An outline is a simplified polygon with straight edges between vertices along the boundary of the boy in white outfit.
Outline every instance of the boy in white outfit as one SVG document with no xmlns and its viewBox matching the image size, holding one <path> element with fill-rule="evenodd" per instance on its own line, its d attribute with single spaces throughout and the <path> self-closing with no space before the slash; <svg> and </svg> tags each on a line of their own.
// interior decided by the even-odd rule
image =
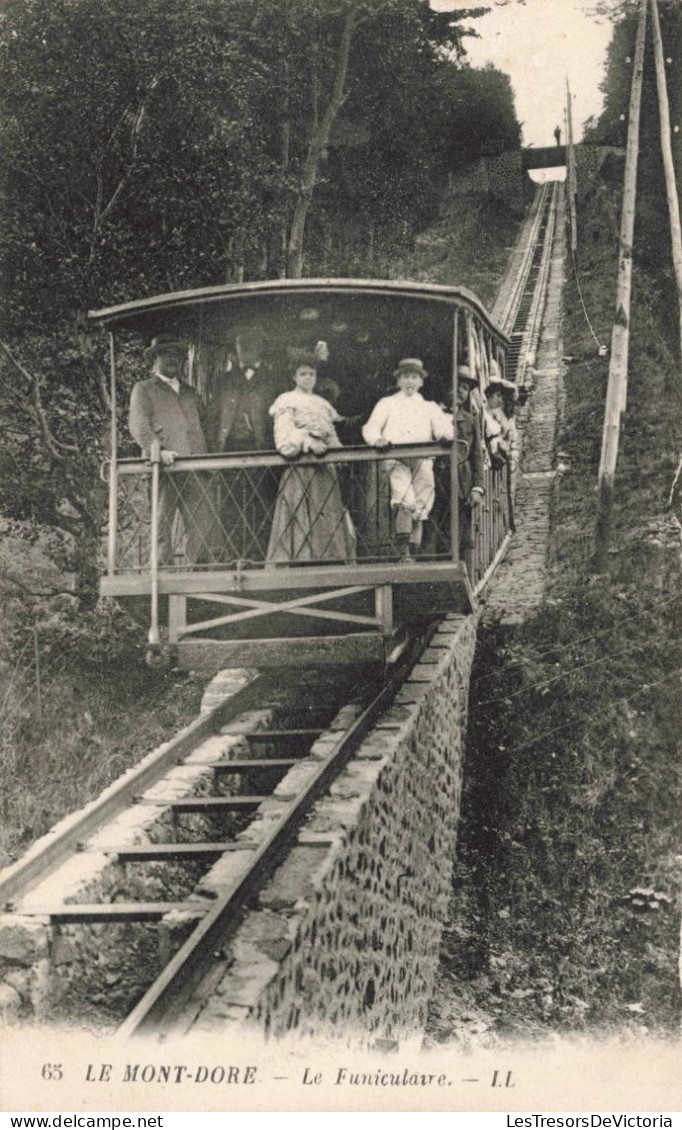
<svg viewBox="0 0 682 1130">
<path fill-rule="evenodd" d="M 454 420 L 436 403 L 424 400 L 420 391 L 427 373 L 419 358 L 405 358 L 399 362 L 394 374 L 398 385 L 397 393 L 379 400 L 361 432 L 366 443 L 379 449 L 385 449 L 395 444 L 418 444 L 438 441 L 449 445 L 454 439 Z M 408 562 L 412 561 L 411 550 L 418 550 L 422 540 L 423 522 L 430 514 L 435 498 L 433 458 L 386 459 L 385 468 L 389 476 L 391 492 L 391 505 L 394 515 L 395 539 L 398 546 L 401 561 Z"/>
</svg>

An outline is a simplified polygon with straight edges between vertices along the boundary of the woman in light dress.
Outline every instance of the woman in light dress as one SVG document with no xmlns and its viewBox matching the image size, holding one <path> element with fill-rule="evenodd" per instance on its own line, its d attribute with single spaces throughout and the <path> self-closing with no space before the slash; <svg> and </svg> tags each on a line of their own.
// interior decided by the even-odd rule
<svg viewBox="0 0 682 1130">
<path fill-rule="evenodd" d="M 513 415 L 513 406 L 517 396 L 517 390 L 515 384 L 502 378 L 499 367 L 493 360 L 490 380 L 486 389 L 486 403 L 484 411 L 485 436 L 493 467 L 499 467 L 505 462 L 509 463 L 511 472 L 516 471 L 519 455 L 519 443 L 517 427 Z"/>
<path fill-rule="evenodd" d="M 351 561 L 355 559 L 355 537 L 351 518 L 343 502 L 335 464 L 291 465 L 285 470 L 280 482 L 267 553 L 268 562 Z M 317 376 L 313 358 L 297 363 L 293 376 L 294 388 L 276 398 L 269 411 L 273 418 L 275 447 L 288 460 L 303 455 L 323 456 L 326 451 L 342 447 L 334 426 L 342 419 L 330 402 L 314 392 Z"/>
</svg>

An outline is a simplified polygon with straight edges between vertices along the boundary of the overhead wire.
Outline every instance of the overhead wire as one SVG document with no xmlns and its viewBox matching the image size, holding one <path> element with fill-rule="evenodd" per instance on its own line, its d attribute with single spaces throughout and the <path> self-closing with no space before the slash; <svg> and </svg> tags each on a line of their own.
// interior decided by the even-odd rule
<svg viewBox="0 0 682 1130">
<path fill-rule="evenodd" d="M 555 727 L 519 744 L 505 748 L 504 753 L 509 754 L 516 752 L 565 730 L 576 726 L 576 719 L 571 719 L 570 721 L 559 726 Z M 640 687 L 632 693 L 631 698 L 643 692 L 649 692 L 658 686 L 676 677 L 682 677 L 682 668 L 679 668 L 653 683 L 648 683 Z M 581 736 L 584 736 L 585 729 L 592 717 L 588 715 L 582 724 Z M 621 689 L 626 690 L 630 687 L 637 686 L 633 683 L 628 683 Z M 608 702 L 613 700 L 607 698 Z"/>
<path fill-rule="evenodd" d="M 579 297 L 583 310 L 585 318 L 593 338 L 598 346 L 600 353 L 606 350 L 606 345 L 600 341 L 595 332 L 591 322 L 589 316 L 584 300 L 577 270 L 577 266 L 574 253 L 571 249 L 571 258 L 573 266 L 573 270 Z"/>
<path fill-rule="evenodd" d="M 571 668 L 567 671 L 561 672 L 547 679 L 541 680 L 528 686 L 499 697 L 475 701 L 475 706 L 482 706 L 503 703 L 531 692 L 536 689 L 545 687 L 581 671 L 590 669 L 603 663 L 616 659 L 634 652 L 656 647 L 667 646 L 667 641 L 662 641 L 658 644 L 653 644 L 649 640 L 645 643 L 635 645 L 619 652 L 609 653 L 593 661 Z"/>
<path fill-rule="evenodd" d="M 538 660 L 549 654 L 557 654 L 582 644 L 588 643 L 619 630 L 624 625 L 645 617 L 652 617 L 659 608 L 680 600 L 680 594 L 678 593 L 673 596 L 657 601 L 655 608 L 643 610 L 621 619 L 613 626 L 585 636 L 577 638 L 561 645 L 551 645 L 542 650 L 534 652 L 532 656 L 533 660 Z M 471 687 L 475 686 L 499 675 L 499 670 L 494 670 L 481 676 L 472 682 Z M 511 666 L 519 666 L 523 660 L 519 660 Z"/>
</svg>

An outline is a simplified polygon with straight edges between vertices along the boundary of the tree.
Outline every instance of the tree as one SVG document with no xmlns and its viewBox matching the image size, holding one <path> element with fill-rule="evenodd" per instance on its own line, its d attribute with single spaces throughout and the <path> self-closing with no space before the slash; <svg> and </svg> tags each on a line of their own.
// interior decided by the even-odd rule
<svg viewBox="0 0 682 1130">
<path fill-rule="evenodd" d="M 240 7 L 215 0 L 103 0 L 35 0 L 6 4 L 0 26 L 0 70 L 2 77 L 3 220 L 0 236 L 2 278 L 3 463 L 2 504 L 7 513 L 62 529 L 89 598 L 93 600 L 97 543 L 102 520 L 103 495 L 97 468 L 104 455 L 103 416 L 109 409 L 105 365 L 86 330 L 85 311 L 91 307 L 150 292 L 221 280 L 240 268 L 234 252 L 235 234 L 246 228 L 254 240 L 267 222 L 273 191 L 279 188 L 279 169 L 268 153 L 252 109 L 267 84 L 267 76 L 241 66 L 239 35 L 244 17 Z"/>
<path fill-rule="evenodd" d="M 288 273 L 290 277 L 301 277 L 303 270 L 303 248 L 305 225 L 317 179 L 321 156 L 329 141 L 331 130 L 344 100 L 346 79 L 352 42 L 356 27 L 361 0 L 349 0 L 342 18 L 341 33 L 335 63 L 333 82 L 326 105 L 320 116 L 317 95 L 317 82 L 314 86 L 313 118 L 311 126 L 310 137 L 300 179 L 300 183 L 291 224 L 288 249 Z"/>
<path fill-rule="evenodd" d="M 447 143 L 453 107 L 441 78 L 454 72 L 464 55 L 464 38 L 472 32 L 466 21 L 486 13 L 486 7 L 439 13 L 414 0 L 346 0 L 336 17 L 322 46 L 319 31 L 313 56 L 312 92 L 309 139 L 303 160 L 289 243 L 289 273 L 301 275 L 303 264 L 303 236 L 323 158 L 332 140 L 332 131 L 342 109 L 344 121 L 369 130 L 372 146 L 335 159 L 326 180 L 343 184 L 344 194 L 325 192 L 325 200 L 341 211 L 365 214 L 371 232 L 379 216 L 401 222 L 409 212 L 418 223 L 432 213 L 432 205 L 443 184 L 443 150 Z M 324 89 L 320 79 L 322 57 L 333 82 Z"/>
</svg>

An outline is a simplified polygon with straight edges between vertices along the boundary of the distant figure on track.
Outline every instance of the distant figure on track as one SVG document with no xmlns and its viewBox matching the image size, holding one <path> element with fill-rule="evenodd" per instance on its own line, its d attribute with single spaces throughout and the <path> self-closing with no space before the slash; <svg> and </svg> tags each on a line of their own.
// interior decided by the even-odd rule
<svg viewBox="0 0 682 1130">
<path fill-rule="evenodd" d="M 560 127 L 558 125 L 554 131 L 554 135 L 557 147 L 561 147 L 561 136 L 562 132 Z"/>
</svg>

